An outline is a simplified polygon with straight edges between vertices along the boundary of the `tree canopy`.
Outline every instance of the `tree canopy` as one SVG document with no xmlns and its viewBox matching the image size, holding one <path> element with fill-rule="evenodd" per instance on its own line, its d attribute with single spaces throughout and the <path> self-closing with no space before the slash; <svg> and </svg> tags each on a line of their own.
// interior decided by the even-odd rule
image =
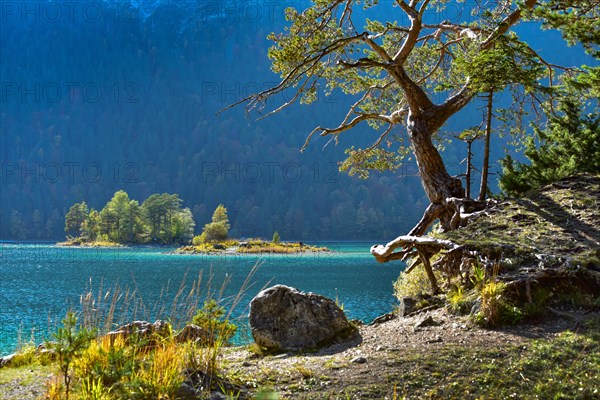
<svg viewBox="0 0 600 400">
<path fill-rule="evenodd" d="M 227 211 L 223 204 L 219 204 L 215 210 L 212 217 L 212 222 L 205 225 L 200 236 L 194 238 L 194 244 L 198 244 L 207 242 L 220 241 L 227 239 L 230 226 Z"/>
<path fill-rule="evenodd" d="M 423 234 L 435 219 L 440 219 L 442 229 L 452 229 L 461 224 L 459 202 L 451 199 L 464 197 L 461 181 L 449 174 L 434 142 L 446 121 L 470 103 L 476 95 L 492 91 L 510 90 L 519 100 L 517 111 L 523 113 L 524 98 L 538 106 L 553 94 L 551 87 L 557 83 L 557 75 L 565 69 L 548 62 L 512 30 L 522 20 L 541 20 L 549 27 L 561 27 L 567 40 L 575 40 L 582 35 L 591 43 L 582 27 L 572 27 L 580 22 L 580 14 L 586 15 L 585 23 L 596 27 L 597 1 L 586 1 L 587 8 L 570 1 L 538 1 L 534 0 L 476 3 L 456 14 L 456 5 L 454 1 L 400 0 L 390 2 L 343 0 L 313 0 L 311 6 L 302 12 L 289 8 L 287 12 L 288 27 L 284 33 L 271 33 L 270 38 L 274 43 L 269 52 L 273 71 L 281 75 L 281 81 L 278 85 L 242 100 L 249 109 L 264 109 L 269 98 L 293 91 L 291 99 L 269 111 L 266 115 L 278 112 L 294 103 L 313 103 L 319 93 L 341 92 L 355 99 L 340 124 L 331 127 L 317 126 L 308 136 L 305 147 L 315 134 L 330 137 L 337 142 L 342 133 L 365 123 L 378 132 L 368 148 L 350 148 L 342 169 L 365 176 L 367 169 L 394 169 L 407 157 L 414 157 L 426 193 L 431 203 L 420 223 L 410 233 Z M 373 20 L 370 16 L 383 14 L 391 16 L 384 21 Z M 440 22 L 439 15 L 452 16 Z"/>
<path fill-rule="evenodd" d="M 65 218 L 65 230 L 69 236 L 89 241 L 104 240 L 119 243 L 146 243 L 179 244 L 188 243 L 193 236 L 195 224 L 191 211 L 187 208 L 180 207 L 182 202 L 178 195 L 165 193 L 152 195 L 140 206 L 138 201 L 130 199 L 128 194 L 122 190 L 118 190 L 110 200 L 99 212 L 93 209 L 89 210 L 85 202 L 77 203 L 71 207 Z"/>
</svg>

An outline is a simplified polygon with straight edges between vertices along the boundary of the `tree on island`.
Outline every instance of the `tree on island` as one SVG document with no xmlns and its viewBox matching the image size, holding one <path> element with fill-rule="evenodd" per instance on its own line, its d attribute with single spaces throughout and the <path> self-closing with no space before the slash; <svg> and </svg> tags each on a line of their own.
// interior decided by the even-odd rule
<svg viewBox="0 0 600 400">
<path fill-rule="evenodd" d="M 137 236 L 143 232 L 143 223 L 139 203 L 135 200 L 131 200 L 125 191 L 119 190 L 100 212 L 102 232 L 108 236 L 109 240 L 120 243 L 129 242 L 138 242 Z"/>
<path fill-rule="evenodd" d="M 70 236 L 77 237 L 81 235 L 84 231 L 85 222 L 88 218 L 89 212 L 86 202 L 81 202 L 73 205 L 69 210 L 65 217 L 65 232 Z"/>
<path fill-rule="evenodd" d="M 212 222 L 205 225 L 202 233 L 193 239 L 193 244 L 197 245 L 203 243 L 217 241 L 222 241 L 227 239 L 230 226 L 227 214 L 227 210 L 223 204 L 219 204 L 215 210 L 212 217 Z"/>
<path fill-rule="evenodd" d="M 552 91 L 542 86 L 543 81 L 555 85 L 557 67 L 548 62 L 510 30 L 524 18 L 550 18 L 542 13 L 552 9 L 565 15 L 580 14 L 584 17 L 597 12 L 597 7 L 578 8 L 569 1 L 554 1 L 492 2 L 457 15 L 454 2 L 446 1 L 395 0 L 392 5 L 369 1 L 364 4 L 364 14 L 359 8 L 359 2 L 351 0 L 313 0 L 313 5 L 302 13 L 292 9 L 285 11 L 290 24 L 285 33 L 269 35 L 275 43 L 269 52 L 273 70 L 282 76 L 278 85 L 244 99 L 235 104 L 246 103 L 247 109 L 264 108 L 268 100 L 289 90 L 295 93 L 290 100 L 265 115 L 271 115 L 297 102 L 313 103 L 321 90 L 327 95 L 336 90 L 357 98 L 339 125 L 332 127 L 317 126 L 308 136 L 304 148 L 314 135 L 329 136 L 337 142 L 341 134 L 363 123 L 381 132 L 370 147 L 363 149 L 351 147 L 341 168 L 365 176 L 368 170 L 398 169 L 401 161 L 412 153 L 417 163 L 422 184 L 431 203 L 420 222 L 409 232 L 410 236 L 423 235 L 436 219 L 443 230 L 451 230 L 465 223 L 465 205 L 482 207 L 486 204 L 465 199 L 461 181 L 448 173 L 435 143 L 441 127 L 479 94 L 499 93 L 510 88 L 517 98 L 517 112 L 523 112 L 524 100 L 541 102 Z M 359 18 L 376 8 L 388 6 L 393 13 L 391 21 L 382 22 L 366 19 L 364 28 L 359 27 Z M 452 20 L 438 21 L 435 17 L 442 14 L 457 16 Z M 398 125 L 403 125 L 407 136 L 394 135 Z M 433 96 L 442 97 L 442 102 L 434 103 Z M 454 11 L 445 13 L 451 5 Z"/>
<path fill-rule="evenodd" d="M 105 240 L 116 243 L 141 243 L 156 242 L 165 244 L 174 243 L 180 244 L 187 243 L 192 239 L 195 225 L 191 211 L 187 208 L 181 208 L 182 201 L 177 194 L 153 194 L 140 206 L 138 201 L 131 199 L 125 191 L 119 189 L 100 212 L 93 209 L 89 211 L 86 202 L 77 203 L 73 205 L 65 217 L 65 230 L 69 236 L 87 241 Z"/>
<path fill-rule="evenodd" d="M 278 231 L 275 231 L 272 238 L 272 242 L 276 244 L 280 243 L 281 240 L 280 235 Z"/>
</svg>

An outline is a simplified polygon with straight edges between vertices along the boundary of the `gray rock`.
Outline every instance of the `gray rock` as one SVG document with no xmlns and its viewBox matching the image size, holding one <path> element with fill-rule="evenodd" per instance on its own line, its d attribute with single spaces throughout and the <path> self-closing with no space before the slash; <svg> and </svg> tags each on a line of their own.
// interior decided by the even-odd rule
<svg viewBox="0 0 600 400">
<path fill-rule="evenodd" d="M 145 321 L 134 321 L 108 333 L 107 336 L 110 337 L 122 336 L 125 340 L 129 340 L 133 337 L 136 340 L 141 340 L 150 339 L 155 335 L 161 337 L 166 336 L 169 331 L 169 325 L 166 321 L 158 320 L 152 323 Z"/>
<path fill-rule="evenodd" d="M 473 305 L 470 312 L 470 315 L 473 316 L 478 314 L 481 308 L 481 298 L 477 298 L 473 303 Z"/>
<path fill-rule="evenodd" d="M 192 385 L 186 382 L 185 382 L 181 384 L 181 385 L 178 389 L 176 394 L 176 398 L 182 400 L 193 400 L 198 399 L 199 395 Z"/>
<path fill-rule="evenodd" d="M 349 362 L 353 363 L 358 364 L 363 364 L 367 362 L 367 359 L 365 357 L 359 356 L 354 358 Z"/>
<path fill-rule="evenodd" d="M 178 343 L 182 343 L 191 341 L 194 342 L 205 342 L 209 340 L 210 336 L 208 332 L 204 329 L 194 324 L 190 324 L 185 326 L 175 337 L 175 341 Z"/>
<path fill-rule="evenodd" d="M 385 314 L 375 318 L 369 325 L 371 326 L 376 325 L 393 320 L 393 319 L 397 318 L 397 315 L 393 313 L 388 313 L 386 314 Z"/>
<path fill-rule="evenodd" d="M 331 299 L 312 293 L 304 293 L 292 288 L 282 285 L 277 285 L 262 291 L 251 301 L 249 319 L 252 334 L 256 343 L 270 351 L 278 352 L 287 351 L 302 351 L 316 349 L 332 343 L 343 341 L 357 331 L 349 322 L 344 313 Z"/>
<path fill-rule="evenodd" d="M 432 316 L 421 317 L 415 324 L 414 327 L 415 329 L 420 328 L 435 326 L 439 325 L 440 323 L 434 320 Z"/>
<path fill-rule="evenodd" d="M 434 338 L 429 340 L 426 340 L 425 343 L 429 344 L 436 343 L 440 343 L 444 340 L 439 335 Z"/>
<path fill-rule="evenodd" d="M 416 310 L 417 300 L 411 297 L 404 297 L 400 300 L 400 304 L 398 308 L 398 314 L 400 317 L 404 317 L 413 312 Z"/>
<path fill-rule="evenodd" d="M 15 353 L 2 357 L 0 357 L 0 368 L 2 367 L 9 366 L 13 359 L 15 358 L 16 354 L 17 353 Z"/>
</svg>

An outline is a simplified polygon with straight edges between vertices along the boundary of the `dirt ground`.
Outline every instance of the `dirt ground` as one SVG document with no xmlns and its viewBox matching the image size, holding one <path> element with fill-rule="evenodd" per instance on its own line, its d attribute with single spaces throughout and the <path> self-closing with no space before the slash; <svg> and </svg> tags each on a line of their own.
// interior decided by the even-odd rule
<svg viewBox="0 0 600 400">
<path fill-rule="evenodd" d="M 494 330 L 483 329 L 473 325 L 468 318 L 451 315 L 444 309 L 438 309 L 407 318 L 397 318 L 371 326 L 361 326 L 359 338 L 345 345 L 336 345 L 313 354 L 299 355 L 257 356 L 247 349 L 231 349 L 226 355 L 229 374 L 240 378 L 247 377 L 245 384 L 249 387 L 271 387 L 258 392 L 264 398 L 270 398 L 269 393 L 276 392 L 280 398 L 340 399 L 371 398 L 381 399 L 388 398 L 422 398 L 423 394 L 430 391 L 442 377 L 436 369 L 453 369 L 453 357 L 462 352 L 467 352 L 493 358 L 526 349 L 534 339 L 551 339 L 561 332 L 577 329 L 583 320 L 600 314 L 575 310 L 571 310 L 562 316 L 550 315 L 535 322 Z M 415 383 L 415 376 L 424 379 Z M 456 357 L 457 362 L 465 362 L 462 358 Z M 472 362 L 482 362 L 475 357 Z M 430 383 L 427 376 L 431 375 Z"/>
<path fill-rule="evenodd" d="M 260 399 L 385 399 L 456 398 L 458 392 L 436 391 L 439 385 L 452 388 L 453 381 L 467 378 L 470 383 L 466 389 L 461 387 L 460 398 L 489 398 L 479 396 L 477 389 L 481 379 L 474 376 L 472 381 L 470 374 L 480 375 L 482 370 L 498 371 L 492 365 L 497 361 L 518 359 L 520 352 L 526 352 L 535 339 L 551 340 L 562 332 L 577 330 L 586 319 L 600 318 L 600 312 L 578 309 L 548 313 L 545 317 L 530 323 L 494 330 L 483 329 L 476 326 L 466 317 L 451 315 L 443 308 L 404 318 L 395 318 L 373 325 L 359 327 L 360 336 L 348 343 L 335 345 L 312 354 L 258 355 L 248 347 L 234 347 L 225 349 L 222 361 L 226 376 L 245 387 L 251 397 Z M 19 369 L 0 369 L 0 399 L 43 399 L 47 381 L 53 376 L 49 367 L 23 367 Z M 225 396 L 212 398 L 244 398 L 244 396 Z M 480 369 L 482 363 L 491 365 Z"/>
</svg>

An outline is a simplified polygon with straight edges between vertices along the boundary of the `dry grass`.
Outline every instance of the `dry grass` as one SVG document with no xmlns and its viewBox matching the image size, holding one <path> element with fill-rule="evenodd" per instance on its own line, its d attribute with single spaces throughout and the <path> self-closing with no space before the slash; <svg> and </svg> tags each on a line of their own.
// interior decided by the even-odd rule
<svg viewBox="0 0 600 400">
<path fill-rule="evenodd" d="M 200 327 L 211 333 L 210 328 L 223 324 L 233 327 L 231 323 L 232 314 L 250 285 L 258 266 L 255 266 L 247 276 L 238 293 L 231 297 L 224 298 L 225 288 L 229 283 L 227 279 L 219 289 L 212 289 L 212 274 L 203 280 L 202 272 L 190 286 L 184 279 L 170 303 L 166 300 L 169 287 L 164 288 L 160 300 L 150 307 L 145 303 L 136 289 L 122 288 L 117 285 L 105 290 L 102 285 L 95 289 L 90 281 L 88 290 L 80 298 L 81 309 L 77 312 L 78 320 L 75 330 L 93 329 L 98 335 L 82 351 L 74 352 L 70 369 L 67 373 L 72 381 L 70 398 L 94 399 L 147 398 L 173 399 L 178 389 L 191 372 L 202 371 L 203 376 L 215 377 L 215 382 L 221 382 L 216 377 L 220 374 L 223 348 L 228 345 L 228 338 L 213 332 L 217 337 L 203 337 L 195 342 L 179 343 L 174 334 L 198 314 L 200 301 L 227 307 L 218 313 L 212 313 L 201 321 L 194 319 L 195 323 L 206 324 Z M 166 332 L 152 333 L 150 337 L 141 336 L 105 335 L 116 327 L 138 319 L 147 319 L 151 317 L 171 321 Z M 34 345 L 23 345 L 15 359 L 14 367 L 25 365 L 30 367 L 40 363 L 42 357 Z M 66 396 L 65 386 L 59 376 L 47 382 L 45 397 L 49 399 L 60 399 Z M 50 364 L 55 367 L 56 361 Z"/>
</svg>

